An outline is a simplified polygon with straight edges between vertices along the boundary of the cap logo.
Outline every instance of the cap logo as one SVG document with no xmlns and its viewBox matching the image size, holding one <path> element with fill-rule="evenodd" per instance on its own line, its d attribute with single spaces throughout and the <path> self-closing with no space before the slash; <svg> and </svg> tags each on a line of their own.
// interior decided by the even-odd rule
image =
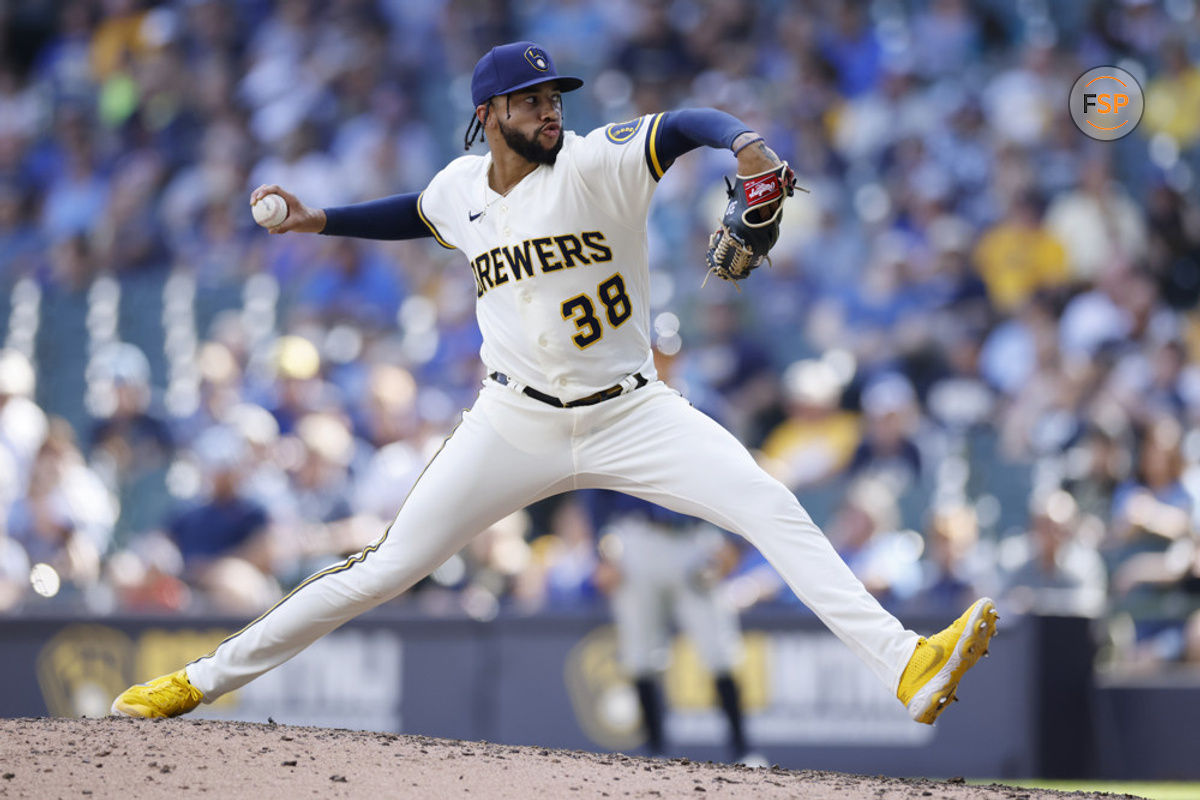
<svg viewBox="0 0 1200 800">
<path fill-rule="evenodd" d="M 524 56 L 528 63 L 537 70 L 544 72 L 549 69 L 550 63 L 547 55 L 540 48 L 531 46 L 525 50 Z"/>
</svg>

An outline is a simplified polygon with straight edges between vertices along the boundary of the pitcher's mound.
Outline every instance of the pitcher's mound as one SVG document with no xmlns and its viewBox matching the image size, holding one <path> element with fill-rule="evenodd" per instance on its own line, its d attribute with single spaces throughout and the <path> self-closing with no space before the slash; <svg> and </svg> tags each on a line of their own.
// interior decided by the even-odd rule
<svg viewBox="0 0 1200 800">
<path fill-rule="evenodd" d="M 372 798 L 457 798 L 535 800 L 602 798 L 745 798 L 749 800 L 838 798 L 869 798 L 873 800 L 1041 800 L 1045 798 L 1109 798 L 1116 796 L 968 785 L 961 782 L 871 777 L 836 773 L 747 767 L 513 746 L 371 732 L 197 720 L 53 719 L 0 719 L 0 798 L 138 798 L 142 800 L 195 798 L 273 800 L 317 797 Z"/>
</svg>

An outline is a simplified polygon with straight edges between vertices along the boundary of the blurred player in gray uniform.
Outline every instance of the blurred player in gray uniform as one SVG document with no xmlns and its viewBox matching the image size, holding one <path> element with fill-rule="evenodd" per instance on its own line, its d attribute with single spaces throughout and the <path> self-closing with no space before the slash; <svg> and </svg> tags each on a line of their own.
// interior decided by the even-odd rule
<svg viewBox="0 0 1200 800">
<path fill-rule="evenodd" d="M 713 677 L 718 702 L 728 722 L 728 743 L 731 761 L 759 760 L 747 746 L 740 695 L 731 673 L 741 657 L 741 631 L 736 609 L 721 588 L 721 579 L 736 560 L 737 551 L 717 527 L 629 496 L 610 492 L 590 492 L 587 500 L 600 536 L 599 545 L 604 562 L 600 583 L 609 590 L 622 664 L 636 689 L 646 734 L 646 749 L 655 756 L 665 752 L 664 709 L 658 676 L 669 666 L 673 622 L 693 643 Z"/>
</svg>

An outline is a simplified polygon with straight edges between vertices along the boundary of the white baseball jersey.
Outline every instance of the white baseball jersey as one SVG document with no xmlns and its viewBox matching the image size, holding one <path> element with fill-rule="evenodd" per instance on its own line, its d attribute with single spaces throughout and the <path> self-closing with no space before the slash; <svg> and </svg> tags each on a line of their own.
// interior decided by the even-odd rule
<svg viewBox="0 0 1200 800">
<path fill-rule="evenodd" d="M 502 197 L 487 184 L 492 155 L 459 157 L 436 175 L 421 195 L 418 211 L 441 245 L 462 250 L 473 269 L 477 293 L 477 316 L 483 338 L 481 357 L 489 372 L 496 371 L 565 401 L 582 397 L 612 386 L 636 371 L 649 379 L 655 378 L 650 337 L 648 255 L 645 221 L 658 178 L 663 174 L 652 145 L 660 115 L 648 115 L 629 122 L 600 128 L 583 137 L 567 131 L 555 165 L 540 165 Z"/>
</svg>

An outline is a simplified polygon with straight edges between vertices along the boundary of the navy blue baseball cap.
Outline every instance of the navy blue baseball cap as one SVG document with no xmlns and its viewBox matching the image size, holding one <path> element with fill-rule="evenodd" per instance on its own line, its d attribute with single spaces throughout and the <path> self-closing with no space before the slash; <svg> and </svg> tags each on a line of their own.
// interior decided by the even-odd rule
<svg viewBox="0 0 1200 800">
<path fill-rule="evenodd" d="M 524 41 L 505 44 L 493 48 L 478 61 L 473 74 L 471 87 L 473 104 L 478 107 L 493 97 L 506 94 L 550 81 L 558 81 L 561 91 L 572 91 L 581 87 L 584 81 L 575 77 L 558 75 L 552 59 L 545 50 L 533 42 Z"/>
</svg>

